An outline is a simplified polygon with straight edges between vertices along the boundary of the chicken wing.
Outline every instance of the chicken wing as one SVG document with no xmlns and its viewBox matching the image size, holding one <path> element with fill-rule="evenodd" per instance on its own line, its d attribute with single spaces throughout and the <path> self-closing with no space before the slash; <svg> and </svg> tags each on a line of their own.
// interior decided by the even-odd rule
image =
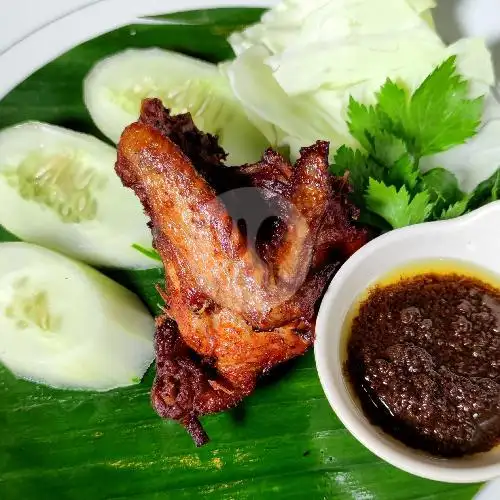
<svg viewBox="0 0 500 500">
<path fill-rule="evenodd" d="M 328 172 L 328 144 L 320 141 L 302 151 L 300 160 L 293 166 L 277 153 L 268 149 L 260 163 L 234 168 L 224 166 L 225 153 L 219 147 L 215 138 L 198 130 L 188 114 L 172 117 L 157 99 L 144 100 L 140 120 L 125 129 L 120 141 L 116 169 L 124 185 L 132 188 L 140 199 L 150 219 L 155 247 L 162 257 L 166 273 L 165 315 L 159 318 L 156 336 L 157 374 L 152 393 L 153 405 L 161 416 L 175 419 L 184 424 L 199 446 L 208 440 L 199 421 L 200 416 L 233 407 L 253 391 L 259 376 L 278 364 L 304 353 L 313 342 L 316 305 L 328 282 L 342 261 L 368 240 L 367 231 L 356 226 L 357 211 L 347 199 L 348 185 L 345 178 L 334 178 Z M 260 195 L 251 208 L 275 206 L 275 210 L 258 231 L 255 244 L 251 244 L 248 228 L 230 215 L 230 204 L 240 201 L 243 188 L 250 188 Z"/>
</svg>

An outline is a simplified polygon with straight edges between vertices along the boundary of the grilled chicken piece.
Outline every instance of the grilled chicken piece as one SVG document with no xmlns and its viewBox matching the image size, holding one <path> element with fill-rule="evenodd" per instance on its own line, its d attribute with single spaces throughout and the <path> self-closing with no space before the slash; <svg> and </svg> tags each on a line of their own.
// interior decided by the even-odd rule
<svg viewBox="0 0 500 500">
<path fill-rule="evenodd" d="M 313 342 L 316 305 L 330 279 L 342 261 L 368 240 L 367 232 L 354 225 L 358 212 L 347 199 L 348 185 L 346 178 L 333 178 L 328 172 L 328 143 L 322 142 L 303 150 L 301 158 L 294 167 L 272 149 L 266 152 L 260 163 L 231 169 L 221 164 L 225 157 L 215 138 L 196 129 L 189 115 L 171 116 L 157 99 L 144 100 L 140 120 L 125 129 L 119 144 L 116 170 L 124 185 L 135 190 L 149 216 L 155 245 L 163 260 L 166 274 L 165 316 L 159 318 L 156 336 L 157 374 L 152 393 L 153 404 L 160 415 L 181 421 L 199 446 L 208 440 L 198 419 L 202 415 L 233 407 L 254 390 L 258 377 L 276 365 L 304 353 Z M 252 245 L 248 227 L 235 222 L 230 212 L 231 205 L 238 207 L 239 189 L 250 187 L 259 194 L 256 204 L 276 209 L 256 235 L 257 241 Z"/>
<path fill-rule="evenodd" d="M 312 343 L 311 324 L 301 320 L 269 332 L 255 332 L 242 317 L 230 310 L 217 305 L 207 297 L 198 293 L 187 284 L 191 282 L 188 270 L 182 268 L 170 246 L 160 238 L 156 238 L 156 245 L 165 259 L 168 293 L 164 294 L 168 305 L 167 315 L 159 318 L 155 341 L 157 352 L 157 374 L 152 393 L 153 405 L 161 416 L 180 420 L 192 435 L 197 445 L 204 444 L 206 437 L 197 418 L 201 415 L 218 412 L 235 406 L 254 390 L 258 376 L 275 365 L 304 353 Z M 175 318 L 175 324 L 168 318 Z"/>
<path fill-rule="evenodd" d="M 148 125 L 136 122 L 125 130 L 119 145 L 118 170 L 125 185 L 132 186 L 140 198 L 156 231 L 167 238 L 181 261 L 189 267 L 197 289 L 214 300 L 219 305 L 229 308 L 246 319 L 253 326 L 260 329 L 269 329 L 291 320 L 280 306 L 291 297 L 306 278 L 318 229 L 324 217 L 331 195 L 328 167 L 328 144 L 323 142 L 305 149 L 293 172 L 286 198 L 289 207 L 285 230 L 279 245 L 275 250 L 276 257 L 272 266 L 267 265 L 247 243 L 246 237 L 237 226 L 214 190 L 196 170 L 191 162 L 173 142 Z"/>
</svg>

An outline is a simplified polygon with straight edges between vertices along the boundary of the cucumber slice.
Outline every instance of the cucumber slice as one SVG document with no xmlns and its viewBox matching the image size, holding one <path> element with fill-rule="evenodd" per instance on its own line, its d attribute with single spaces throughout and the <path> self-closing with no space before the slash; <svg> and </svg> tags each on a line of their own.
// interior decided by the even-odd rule
<svg viewBox="0 0 500 500">
<path fill-rule="evenodd" d="M 1 243 L 0 248 L 0 361 L 18 377 L 60 388 L 95 390 L 102 391 L 138 383 L 153 360 L 153 346 L 154 320 L 141 302 L 134 294 L 93 269 L 48 249 L 25 243 Z"/>
<path fill-rule="evenodd" d="M 116 155 L 115 149 L 93 137 L 43 123 L 30 122 L 2 130 L 0 134 L 0 224 L 21 239 L 51 248 L 93 264 L 111 267 L 151 267 L 151 261 L 131 247 L 135 243 L 151 247 L 151 236 L 147 226 L 147 219 L 138 200 L 131 190 L 124 188 L 114 170 Z"/>
<path fill-rule="evenodd" d="M 86 105 L 97 127 L 109 138 L 116 143 L 126 126 L 138 119 L 142 99 L 149 97 L 158 97 L 175 114 L 190 112 L 197 126 L 203 131 L 219 136 L 220 143 L 229 155 L 228 162 L 235 165 L 257 161 L 269 143 L 248 119 L 243 108 L 234 96 L 226 78 L 215 65 L 173 52 L 159 49 L 130 49 L 100 61 L 88 74 L 84 83 L 84 97 Z"/>
</svg>

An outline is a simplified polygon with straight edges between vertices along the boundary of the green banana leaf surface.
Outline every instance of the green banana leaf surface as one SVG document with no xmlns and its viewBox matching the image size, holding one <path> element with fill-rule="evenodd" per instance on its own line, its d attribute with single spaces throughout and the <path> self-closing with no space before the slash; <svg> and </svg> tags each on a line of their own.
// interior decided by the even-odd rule
<svg viewBox="0 0 500 500">
<path fill-rule="evenodd" d="M 480 485 L 450 485 L 416 478 L 383 462 L 357 442 L 337 419 L 323 394 L 315 369 L 313 355 L 309 354 L 283 367 L 263 381 L 254 394 L 235 410 L 204 418 L 203 422 L 212 442 L 198 450 L 185 431 L 176 422 L 162 421 L 151 408 L 149 393 L 154 374 L 153 366 L 140 385 L 104 393 L 60 391 L 16 379 L 0 365 L 0 499 L 81 499 L 92 500 L 108 498 L 171 499 L 196 498 L 217 499 L 259 499 L 272 498 L 373 500 L 378 499 L 472 499 Z M 231 58 L 232 52 L 226 40 L 228 34 L 258 20 L 263 11 L 258 9 L 216 9 L 156 17 L 156 23 L 140 23 L 121 28 L 80 45 L 40 69 L 0 101 L 0 128 L 26 120 L 41 120 L 103 137 L 93 124 L 82 100 L 82 81 L 94 63 L 106 56 L 129 47 L 164 47 L 215 62 Z M 159 301 L 154 285 L 163 281 L 162 270 L 139 271 L 113 271 L 108 274 L 141 296 L 153 313 L 157 313 Z M 0 242 L 16 239 L 6 231 L 0 231 Z"/>
</svg>

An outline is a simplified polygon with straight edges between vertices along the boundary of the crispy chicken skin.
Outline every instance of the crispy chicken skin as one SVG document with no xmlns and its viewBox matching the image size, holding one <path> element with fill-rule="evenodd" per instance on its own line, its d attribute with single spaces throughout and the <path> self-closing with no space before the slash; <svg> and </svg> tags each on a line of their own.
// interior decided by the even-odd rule
<svg viewBox="0 0 500 500">
<path fill-rule="evenodd" d="M 156 346 L 157 374 L 152 393 L 153 406 L 161 416 L 181 421 L 199 446 L 208 439 L 199 422 L 200 416 L 234 407 L 254 390 L 258 377 L 278 364 L 303 354 L 313 342 L 316 305 L 328 282 L 342 261 L 367 241 L 367 232 L 354 225 L 358 212 L 347 199 L 347 179 L 332 177 L 328 172 L 328 144 L 320 141 L 301 152 L 301 157 L 294 167 L 277 153 L 269 149 L 258 164 L 232 168 L 223 166 L 224 155 L 215 138 L 198 130 L 189 115 L 171 116 L 158 99 L 144 100 L 140 120 L 126 128 L 119 143 L 116 170 L 124 185 L 133 189 L 141 201 L 150 220 L 155 247 L 162 257 L 166 276 L 166 288 L 162 293 L 165 303 L 165 315 L 157 319 Z M 252 245 L 247 228 L 234 220 L 230 212 L 231 192 L 237 202 L 242 188 L 251 188 L 259 193 L 259 204 L 275 207 L 274 215 L 265 221 Z"/>
<path fill-rule="evenodd" d="M 295 293 L 298 287 L 306 278 L 318 229 L 324 217 L 331 194 L 328 170 L 328 145 L 322 142 L 305 149 L 293 172 L 286 195 L 291 212 L 279 243 L 273 265 L 266 264 L 248 244 L 245 236 L 236 225 L 214 190 L 196 170 L 191 162 L 175 144 L 156 130 L 142 123 L 135 123 L 127 128 L 120 141 L 119 162 L 122 179 L 126 185 L 133 185 L 151 219 L 154 228 L 168 239 L 180 260 L 188 265 L 197 289 L 211 298 L 219 305 L 230 308 L 243 317 L 255 328 L 269 329 L 293 319 L 285 316 L 280 306 Z"/>
</svg>

